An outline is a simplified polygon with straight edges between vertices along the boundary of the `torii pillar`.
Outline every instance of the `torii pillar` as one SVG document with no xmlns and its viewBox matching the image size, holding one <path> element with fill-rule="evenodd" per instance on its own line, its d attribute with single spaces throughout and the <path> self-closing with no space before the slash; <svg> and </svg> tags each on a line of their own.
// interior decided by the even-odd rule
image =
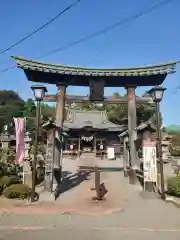
<svg viewBox="0 0 180 240">
<path fill-rule="evenodd" d="M 135 142 L 134 142 L 137 138 L 137 134 L 135 129 L 137 125 L 136 105 L 136 103 L 135 86 L 129 86 L 125 89 L 127 89 L 128 107 L 128 123 L 129 141 L 130 152 L 129 161 L 129 165 L 130 169 L 129 173 L 130 179 L 130 183 L 135 184 L 136 182 L 136 169 L 140 167 L 137 166 L 139 165 L 137 161 L 138 161 L 136 151 Z"/>
<path fill-rule="evenodd" d="M 58 128 L 58 131 L 56 131 L 55 141 L 54 160 L 54 175 L 55 185 L 57 185 L 60 183 L 61 179 L 62 160 L 61 158 L 62 148 L 62 136 L 60 133 L 60 132 L 62 129 L 64 120 L 65 104 L 66 85 L 61 84 L 57 84 L 57 88 L 58 90 L 57 92 L 56 107 L 55 121 Z"/>
</svg>

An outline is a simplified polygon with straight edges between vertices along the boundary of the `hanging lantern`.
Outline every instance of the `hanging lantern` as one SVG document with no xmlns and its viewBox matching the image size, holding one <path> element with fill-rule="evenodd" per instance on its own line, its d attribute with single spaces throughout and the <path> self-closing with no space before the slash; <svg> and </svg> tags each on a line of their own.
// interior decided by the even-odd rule
<svg viewBox="0 0 180 240">
<path fill-rule="evenodd" d="M 103 150 L 104 148 L 103 144 L 100 144 L 100 150 Z"/>
<path fill-rule="evenodd" d="M 72 143 L 70 146 L 71 151 L 72 150 L 74 149 L 74 145 Z"/>
</svg>

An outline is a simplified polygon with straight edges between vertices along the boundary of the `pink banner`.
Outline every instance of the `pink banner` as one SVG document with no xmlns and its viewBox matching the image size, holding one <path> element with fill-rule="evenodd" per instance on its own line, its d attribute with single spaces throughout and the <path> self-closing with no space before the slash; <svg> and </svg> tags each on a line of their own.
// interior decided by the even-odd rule
<svg viewBox="0 0 180 240">
<path fill-rule="evenodd" d="M 16 137 L 16 156 L 15 160 L 17 164 L 21 164 L 24 160 L 24 154 L 25 148 L 24 135 L 25 119 L 23 118 L 14 118 L 15 125 Z"/>
</svg>

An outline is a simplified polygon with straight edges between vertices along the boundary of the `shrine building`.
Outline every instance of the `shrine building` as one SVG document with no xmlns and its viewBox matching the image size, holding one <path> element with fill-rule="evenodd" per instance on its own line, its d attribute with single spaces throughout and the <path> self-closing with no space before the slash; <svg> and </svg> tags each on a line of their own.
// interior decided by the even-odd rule
<svg viewBox="0 0 180 240">
<path fill-rule="evenodd" d="M 121 152 L 120 145 L 120 140 L 118 135 L 127 129 L 127 126 L 123 125 L 118 125 L 113 123 L 109 121 L 107 115 L 105 111 L 91 110 L 80 110 L 68 109 L 67 116 L 63 124 L 63 129 L 67 134 L 68 138 L 64 138 L 64 148 L 62 153 L 81 157 L 80 156 L 84 154 L 91 154 L 95 156 L 100 156 L 104 158 L 107 154 L 107 150 L 109 147 L 113 147 L 115 152 L 115 156 L 119 156 Z"/>
</svg>

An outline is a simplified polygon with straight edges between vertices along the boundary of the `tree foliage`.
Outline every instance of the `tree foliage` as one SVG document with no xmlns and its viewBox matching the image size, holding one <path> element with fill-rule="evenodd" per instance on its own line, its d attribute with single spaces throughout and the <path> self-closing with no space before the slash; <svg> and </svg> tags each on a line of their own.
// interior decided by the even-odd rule
<svg viewBox="0 0 180 240">
<path fill-rule="evenodd" d="M 99 104 L 93 104 L 85 103 L 81 103 L 79 104 L 73 104 L 73 108 L 83 110 L 83 109 L 92 110 L 104 110 L 107 112 L 108 118 L 111 121 L 117 124 L 128 124 L 128 108 L 127 104 L 105 104 L 107 105 Z M 155 112 L 155 108 L 154 104 L 150 104 L 146 103 L 147 104 L 142 103 L 144 104 L 137 104 L 136 108 L 137 114 L 137 124 L 141 123 L 142 121 L 146 121 L 150 119 L 154 114 Z M 116 98 L 120 98 L 121 97 L 118 92 L 117 92 L 112 95 Z"/>
<path fill-rule="evenodd" d="M 13 117 L 25 117 L 26 119 L 26 131 L 30 132 L 34 132 L 36 113 L 36 106 L 33 100 L 31 99 L 27 99 L 29 100 L 25 101 L 22 99 L 20 97 L 16 92 L 3 90 L 4 91 L 0 91 L 0 133 L 2 133 L 4 129 L 4 126 L 7 125 L 8 127 L 8 132 L 12 134 L 14 127 Z M 55 108 L 50 106 L 46 104 L 42 104 L 41 109 L 41 120 L 46 121 L 50 117 L 54 116 L 55 110 Z"/>
<path fill-rule="evenodd" d="M 9 133 L 11 130 L 11 124 L 13 121 L 13 117 L 26 117 L 26 131 L 33 132 L 35 124 L 36 109 L 36 105 L 32 99 L 28 99 L 27 101 L 22 100 L 16 92 L 12 91 L 7 91 L 3 90 L 5 91 L 0 91 L 0 132 L 4 131 L 3 130 L 3 125 L 7 124 L 9 128 Z M 78 104 L 72 104 L 73 108 L 77 109 L 98 110 L 106 110 L 109 120 L 117 124 L 128 124 L 128 108 L 127 104 L 98 104 L 80 103 Z M 137 123 L 138 125 L 141 121 L 145 121 L 152 117 L 155 111 L 153 104 L 138 104 L 136 109 L 137 113 Z M 55 107 L 42 103 L 41 106 L 41 121 L 47 121 L 49 117 L 55 117 Z M 119 98 L 121 97 L 118 92 L 113 94 L 114 97 Z"/>
<path fill-rule="evenodd" d="M 11 131 L 11 124 L 13 117 L 21 117 L 23 116 L 24 102 L 19 96 L 16 92 L 12 91 L 7 91 L 3 90 L 5 91 L 0 91 L 0 132 L 4 131 L 3 130 L 4 125 L 6 125 L 10 128 L 7 130 Z"/>
<path fill-rule="evenodd" d="M 172 138 L 170 147 L 169 148 L 170 152 L 172 156 L 180 156 L 180 133 L 178 132 L 169 132 L 168 131 L 169 135 L 171 135 Z"/>
</svg>

